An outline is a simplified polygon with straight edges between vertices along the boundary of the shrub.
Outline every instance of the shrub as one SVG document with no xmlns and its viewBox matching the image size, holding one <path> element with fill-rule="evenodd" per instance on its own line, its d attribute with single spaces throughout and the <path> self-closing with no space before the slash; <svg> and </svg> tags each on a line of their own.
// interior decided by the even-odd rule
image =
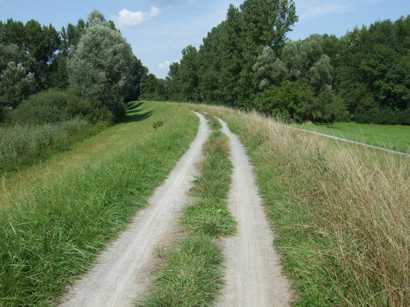
<svg viewBox="0 0 410 307">
<path fill-rule="evenodd" d="M 313 121 L 318 122 L 329 123 L 344 120 L 348 120 L 348 115 L 346 107 L 341 97 L 337 96 L 333 91 L 329 89 L 325 89 L 316 97 L 314 105 L 310 111 L 311 115 Z"/>
<path fill-rule="evenodd" d="M 410 125 L 410 108 L 406 109 L 408 110 L 398 111 L 386 110 L 376 111 L 360 114 L 355 115 L 354 119 L 358 122 L 363 123 L 385 124 L 396 125 Z"/>
<path fill-rule="evenodd" d="M 309 85 L 303 82 L 297 82 L 285 81 L 279 86 L 265 92 L 255 100 L 255 106 L 257 110 L 266 114 L 271 115 L 278 116 L 285 120 L 290 119 L 300 122 L 307 120 L 312 120 L 311 116 L 308 111 L 314 103 L 315 101 L 314 93 Z"/>
<path fill-rule="evenodd" d="M 329 88 L 323 89 L 316 97 L 311 86 L 307 83 L 298 81 L 294 82 L 286 81 L 279 86 L 266 91 L 255 99 L 254 106 L 257 111 L 280 118 L 283 120 L 293 120 L 299 122 L 307 121 L 320 122 L 332 122 L 348 118 L 346 107 L 342 99 L 338 96 Z"/>
<path fill-rule="evenodd" d="M 0 128 L 0 172 L 17 170 L 22 166 L 29 165 L 39 160 L 46 158 L 53 151 L 58 151 L 67 150 L 73 142 L 92 133 L 92 126 L 86 121 L 79 119 L 53 124 L 49 124 L 38 126 L 25 126 L 17 125 L 9 127 Z"/>
<path fill-rule="evenodd" d="M 12 112 L 11 117 L 12 122 L 24 125 L 32 125 L 53 123 L 70 120 L 76 117 L 82 118 L 92 122 L 102 121 L 110 119 L 110 115 L 107 109 L 93 101 L 87 101 L 83 99 L 71 92 L 61 90 L 53 89 L 31 96 Z"/>
</svg>

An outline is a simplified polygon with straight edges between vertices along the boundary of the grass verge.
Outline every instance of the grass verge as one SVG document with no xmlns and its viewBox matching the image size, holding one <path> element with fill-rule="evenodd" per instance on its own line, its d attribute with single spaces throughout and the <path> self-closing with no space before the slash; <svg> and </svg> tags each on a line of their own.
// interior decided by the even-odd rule
<svg viewBox="0 0 410 307">
<path fill-rule="evenodd" d="M 201 110 L 215 113 L 224 118 L 246 146 L 256 171 L 258 184 L 265 204 L 267 214 L 273 228 L 278 235 L 275 244 L 280 252 L 284 269 L 292 280 L 298 296 L 295 306 L 410 306 L 410 276 L 409 272 L 410 258 L 410 166 L 407 159 L 372 151 L 361 147 L 338 144 L 317 136 L 308 136 L 304 133 L 296 132 L 281 124 L 253 113 L 247 114 L 223 108 L 207 107 Z"/>
<path fill-rule="evenodd" d="M 212 305 L 221 287 L 223 275 L 222 270 L 223 257 L 216 240 L 221 237 L 231 235 L 235 232 L 236 224 L 226 205 L 227 194 L 230 186 L 232 167 L 229 156 L 229 147 L 227 139 L 219 132 L 213 132 L 204 150 L 205 158 L 201 170 L 201 174 L 197 179 L 193 189 L 194 203 L 184 211 L 181 222 L 186 232 L 186 238 L 169 249 L 164 266 L 156 274 L 153 289 L 141 306 L 205 306 Z M 210 121 L 212 127 L 217 128 L 219 123 L 214 119 Z"/>
<path fill-rule="evenodd" d="M 95 259 L 97 253 L 124 228 L 138 209 L 144 207 L 153 189 L 161 183 L 193 140 L 198 122 L 195 116 L 184 107 L 167 104 L 148 103 L 149 112 L 130 114 L 130 122 L 118 128 L 129 132 L 115 135 L 119 137 L 134 136 L 123 141 L 129 144 L 124 148 L 108 146 L 111 153 L 76 172 L 68 172 L 53 182 L 49 180 L 35 185 L 25 196 L 14 199 L 13 205 L 0 209 L 0 306 L 43 306 L 54 305 L 58 297 L 75 277 L 87 270 Z M 163 123 L 162 127 L 154 128 L 159 120 Z"/>
</svg>

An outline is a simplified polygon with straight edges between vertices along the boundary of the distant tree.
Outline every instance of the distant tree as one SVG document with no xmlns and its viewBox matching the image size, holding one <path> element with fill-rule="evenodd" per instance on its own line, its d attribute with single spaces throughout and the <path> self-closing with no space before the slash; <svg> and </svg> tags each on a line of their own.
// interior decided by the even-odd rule
<svg viewBox="0 0 410 307">
<path fill-rule="evenodd" d="M 319 93 L 324 90 L 331 89 L 333 84 L 334 76 L 334 69 L 331 63 L 331 59 L 326 55 L 324 54 L 320 56 L 318 61 L 313 64 L 309 71 L 309 76 L 310 82 L 314 89 Z"/>
<path fill-rule="evenodd" d="M 129 92 L 130 87 L 136 84 L 136 76 L 132 74 L 135 66 L 135 58 L 129 45 L 121 35 L 119 31 L 112 29 L 111 24 L 107 22 L 103 16 L 97 12 L 92 12 L 89 17 L 87 27 L 79 42 L 77 47 L 68 63 L 68 67 L 70 84 L 81 96 L 101 102 L 103 106 L 112 112 L 113 116 L 113 120 L 119 120 L 125 113 L 125 100 Z"/>
<path fill-rule="evenodd" d="M 241 90 L 239 100 L 242 100 L 242 105 L 248 101 L 258 92 L 255 75 L 253 68 L 257 58 L 261 53 L 264 47 L 268 46 L 273 48 L 276 52 L 280 51 L 286 40 L 286 34 L 290 31 L 297 20 L 295 4 L 293 0 L 247 0 L 241 6 L 241 33 L 240 38 L 241 42 L 242 56 L 241 73 L 239 77 L 239 83 Z"/>
<path fill-rule="evenodd" d="M 156 100 L 162 101 L 163 100 L 167 100 L 168 98 L 167 87 L 166 81 L 161 79 L 158 79 L 155 75 L 151 74 L 147 74 L 143 79 L 141 83 L 141 98 L 143 99 Z"/>
<path fill-rule="evenodd" d="M 226 19 L 208 33 L 198 51 L 188 47 L 180 62 L 171 66 L 169 77 L 169 88 L 171 96 L 175 99 L 221 103 L 246 109 L 251 107 L 251 98 L 258 94 L 258 83 L 254 66 L 257 59 L 264 47 L 269 46 L 274 51 L 275 55 L 281 50 L 286 40 L 286 35 L 297 20 L 294 0 L 246 0 L 239 9 L 231 5 L 228 10 Z"/>
<path fill-rule="evenodd" d="M 28 72 L 21 63 L 17 64 L 14 62 L 9 62 L 6 68 L 1 72 L 0 77 L 0 102 L 3 106 L 7 106 L 15 108 L 21 101 L 27 97 L 33 92 L 34 84 L 34 75 Z"/>
<path fill-rule="evenodd" d="M 50 85 L 50 77 L 51 65 L 54 61 L 57 52 L 60 46 L 60 36 L 53 26 L 43 26 L 34 20 L 31 20 L 24 24 L 24 23 L 16 21 L 10 19 L 5 23 L 0 22 L 0 44 L 7 45 L 13 45 L 17 46 L 22 54 L 24 54 L 26 61 L 20 62 L 21 61 L 15 62 L 22 64 L 28 72 L 34 73 L 35 86 L 37 90 L 48 88 Z"/>
<path fill-rule="evenodd" d="M 278 58 L 276 56 L 272 48 L 266 46 L 257 60 L 253 68 L 258 85 L 259 89 L 263 91 L 272 87 L 273 86 L 278 85 L 288 77 L 288 69 L 285 63 L 284 63 Z"/>
</svg>

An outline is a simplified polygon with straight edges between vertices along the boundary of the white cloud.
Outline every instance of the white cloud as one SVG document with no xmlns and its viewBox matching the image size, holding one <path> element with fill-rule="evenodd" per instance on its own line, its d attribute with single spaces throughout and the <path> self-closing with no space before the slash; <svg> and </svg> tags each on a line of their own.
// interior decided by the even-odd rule
<svg viewBox="0 0 410 307">
<path fill-rule="evenodd" d="M 148 20 L 156 17 L 160 15 L 161 11 L 158 7 L 152 6 L 150 10 L 151 11 L 146 12 L 142 11 L 131 11 L 125 8 L 118 12 L 114 19 L 118 26 L 122 28 L 127 27 L 132 27 L 140 25 Z"/>
<path fill-rule="evenodd" d="M 168 70 L 171 63 L 171 62 L 167 60 L 167 61 L 162 62 L 158 64 L 158 68 L 162 70 Z"/>
</svg>

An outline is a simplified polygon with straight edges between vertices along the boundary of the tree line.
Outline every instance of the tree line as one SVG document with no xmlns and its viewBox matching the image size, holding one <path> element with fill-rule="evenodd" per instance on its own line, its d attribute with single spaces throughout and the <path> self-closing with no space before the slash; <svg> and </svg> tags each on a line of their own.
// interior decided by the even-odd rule
<svg viewBox="0 0 410 307">
<path fill-rule="evenodd" d="M 11 19 L 0 23 L 0 120 L 5 118 L 22 123 L 38 123 L 58 121 L 70 117 L 84 117 L 92 121 L 107 120 L 119 120 L 125 115 L 125 105 L 127 101 L 135 100 L 139 97 L 141 80 L 146 77 L 148 71 L 134 55 L 130 47 L 112 21 L 106 20 L 103 15 L 96 11 L 91 13 L 86 21 L 80 19 L 76 25 L 70 24 L 58 31 L 51 25 L 45 26 L 32 19 L 25 23 Z"/>
<path fill-rule="evenodd" d="M 248 110 L 252 109 L 287 120 L 299 121 L 330 122 L 344 120 L 353 120 L 359 122 L 389 124 L 410 124 L 410 17 L 404 17 L 394 22 L 388 20 L 357 28 L 341 37 L 330 35 L 313 35 L 303 40 L 289 41 L 286 36 L 298 20 L 294 0 L 246 0 L 240 7 L 230 6 L 225 20 L 210 31 L 199 48 L 188 46 L 182 52 L 182 60 L 171 65 L 169 75 L 165 80 L 157 79 L 153 75 L 143 81 L 142 90 L 144 97 L 154 99 L 184 100 L 193 102 L 222 104 Z"/>
</svg>

